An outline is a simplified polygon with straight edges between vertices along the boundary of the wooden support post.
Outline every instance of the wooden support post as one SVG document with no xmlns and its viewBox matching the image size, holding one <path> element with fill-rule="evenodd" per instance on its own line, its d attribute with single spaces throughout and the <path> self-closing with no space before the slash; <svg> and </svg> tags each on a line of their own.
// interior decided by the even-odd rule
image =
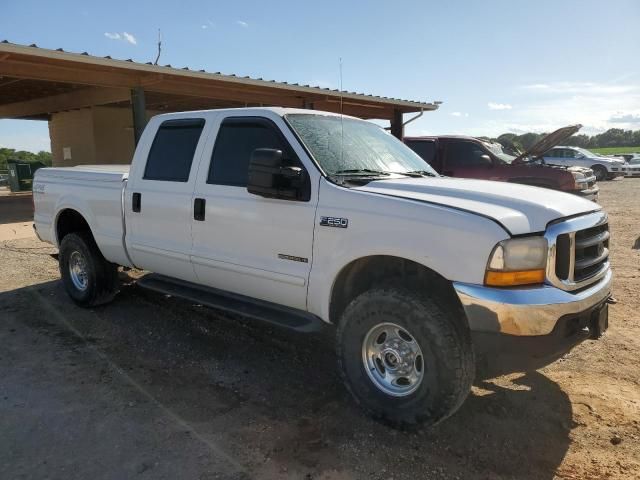
<svg viewBox="0 0 640 480">
<path fill-rule="evenodd" d="M 140 139 L 147 121 L 146 118 L 146 108 L 145 93 L 143 87 L 134 87 L 131 91 L 131 104 L 133 120 L 134 140 L 136 146 Z"/>
<path fill-rule="evenodd" d="M 401 111 L 396 109 L 393 113 L 393 117 L 391 121 L 391 134 L 398 138 L 399 140 L 403 141 L 404 130 L 403 119 L 403 115 Z"/>
</svg>

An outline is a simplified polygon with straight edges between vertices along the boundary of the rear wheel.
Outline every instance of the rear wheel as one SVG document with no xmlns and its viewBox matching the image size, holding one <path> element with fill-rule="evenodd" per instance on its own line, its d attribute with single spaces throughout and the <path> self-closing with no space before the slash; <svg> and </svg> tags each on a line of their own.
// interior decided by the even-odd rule
<svg viewBox="0 0 640 480">
<path fill-rule="evenodd" d="M 591 167 L 596 177 L 597 181 L 603 181 L 607 179 L 608 175 L 606 168 L 600 165 L 595 165 Z"/>
<path fill-rule="evenodd" d="M 63 283 L 68 294 L 74 302 L 83 307 L 90 307 L 106 303 L 112 300 L 118 291 L 117 265 L 108 262 L 102 255 L 89 232 L 74 232 L 66 235 L 61 242 L 59 257 L 59 267 Z"/>
<path fill-rule="evenodd" d="M 359 404 L 373 417 L 400 428 L 423 424 L 430 425 L 440 422 L 455 412 L 469 393 L 474 374 L 474 359 L 469 332 L 458 309 L 444 306 L 428 297 L 401 288 L 375 288 L 356 297 L 345 310 L 337 330 L 337 347 L 340 372 L 347 388 Z"/>
</svg>

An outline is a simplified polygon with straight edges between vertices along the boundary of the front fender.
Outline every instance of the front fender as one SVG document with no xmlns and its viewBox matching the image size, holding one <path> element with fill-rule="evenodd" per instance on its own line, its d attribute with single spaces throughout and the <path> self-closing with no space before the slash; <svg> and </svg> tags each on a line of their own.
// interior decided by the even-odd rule
<svg viewBox="0 0 640 480">
<path fill-rule="evenodd" d="M 479 215 L 445 207 L 341 188 L 321 182 L 320 200 L 317 211 L 314 231 L 313 261 L 309 281 L 307 306 L 309 311 L 329 322 L 329 306 L 335 281 L 342 269 L 357 259 L 379 255 L 398 257 L 418 263 L 451 281 L 463 281 L 469 283 L 482 283 L 489 255 L 496 243 L 509 237 L 508 233 L 495 223 Z M 323 216 L 343 218 L 349 220 L 347 229 L 320 225 Z"/>
</svg>

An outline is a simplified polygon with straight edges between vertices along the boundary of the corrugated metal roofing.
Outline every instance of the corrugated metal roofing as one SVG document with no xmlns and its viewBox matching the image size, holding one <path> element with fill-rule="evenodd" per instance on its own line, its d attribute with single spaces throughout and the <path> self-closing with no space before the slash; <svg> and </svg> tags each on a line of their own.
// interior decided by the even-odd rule
<svg viewBox="0 0 640 480">
<path fill-rule="evenodd" d="M 36 49 L 39 55 L 44 56 L 69 57 L 68 60 L 78 60 L 78 57 L 90 57 L 85 60 L 100 60 L 103 65 L 106 60 L 110 66 L 129 69 L 133 66 L 143 68 L 148 71 L 150 69 L 156 70 L 160 73 L 170 71 L 174 73 L 183 75 L 187 72 L 200 77 L 204 74 L 213 79 L 235 81 L 270 87 L 279 87 L 286 89 L 318 94 L 319 93 L 332 96 L 342 96 L 354 98 L 370 99 L 374 101 L 406 107 L 412 107 L 418 110 L 436 110 L 440 102 L 426 102 L 395 98 L 356 92 L 344 91 L 305 84 L 294 83 L 272 80 L 266 80 L 262 78 L 255 78 L 248 76 L 240 77 L 234 74 L 224 74 L 220 72 L 208 72 L 204 70 L 192 70 L 188 67 L 174 67 L 170 64 L 164 65 L 155 65 L 151 62 L 136 62 L 131 58 L 123 60 L 115 59 L 108 55 L 103 57 L 94 56 L 85 51 L 81 53 L 69 52 L 61 48 L 53 50 L 39 47 L 34 43 L 28 46 L 14 43 L 4 39 L 0 43 L 0 52 L 9 50 L 3 49 L 3 45 L 25 49 L 31 48 Z"/>
</svg>

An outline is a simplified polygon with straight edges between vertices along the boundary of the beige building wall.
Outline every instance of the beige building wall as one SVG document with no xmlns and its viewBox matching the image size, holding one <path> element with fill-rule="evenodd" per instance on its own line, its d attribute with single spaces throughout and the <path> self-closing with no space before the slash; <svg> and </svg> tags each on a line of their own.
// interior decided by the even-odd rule
<svg viewBox="0 0 640 480">
<path fill-rule="evenodd" d="M 81 164 L 95 164 L 95 144 L 93 136 L 93 121 L 91 109 L 81 109 L 72 111 L 53 114 L 49 123 L 49 131 L 51 143 L 52 161 L 53 166 L 71 166 Z"/>
<path fill-rule="evenodd" d="M 129 108 L 106 107 L 98 106 L 88 108 L 52 114 L 49 126 L 53 166 L 69 166 L 93 164 L 130 164 L 135 150 L 132 113 Z M 157 112 L 147 112 L 148 119 Z"/>
<path fill-rule="evenodd" d="M 96 163 L 101 164 L 130 164 L 132 159 L 135 148 L 134 142 L 133 123 L 131 110 L 127 108 L 105 107 L 93 107 L 93 136 L 95 144 L 96 157 Z"/>
</svg>

